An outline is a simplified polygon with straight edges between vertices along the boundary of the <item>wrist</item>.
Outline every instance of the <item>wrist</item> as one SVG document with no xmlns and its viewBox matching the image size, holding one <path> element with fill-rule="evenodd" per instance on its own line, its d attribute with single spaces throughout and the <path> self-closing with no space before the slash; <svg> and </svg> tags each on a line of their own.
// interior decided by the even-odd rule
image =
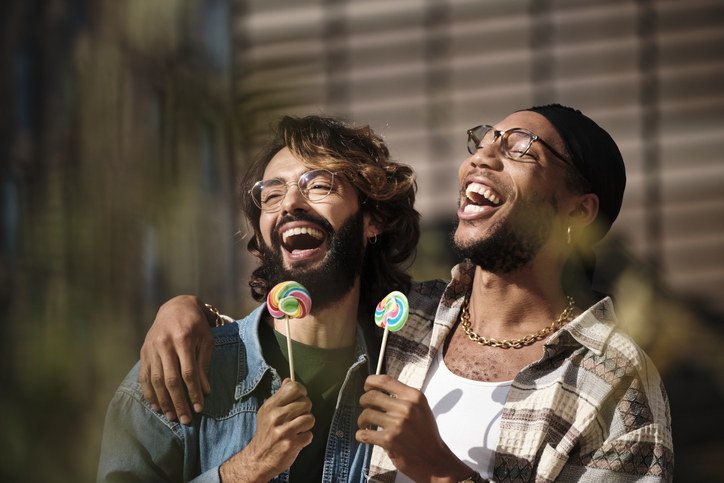
<svg viewBox="0 0 724 483">
<path fill-rule="evenodd" d="M 262 471 L 259 464 L 249 463 L 249 461 L 243 462 L 244 459 L 242 455 L 243 451 L 234 456 L 222 464 L 219 468 L 219 477 L 221 483 L 263 483 L 269 481 L 277 475 Z"/>
</svg>

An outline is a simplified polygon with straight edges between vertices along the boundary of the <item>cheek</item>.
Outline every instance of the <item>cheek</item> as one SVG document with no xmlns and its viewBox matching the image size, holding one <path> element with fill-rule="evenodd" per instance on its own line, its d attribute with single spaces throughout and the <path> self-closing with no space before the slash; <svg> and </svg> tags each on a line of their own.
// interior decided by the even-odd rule
<svg viewBox="0 0 724 483">
<path fill-rule="evenodd" d="M 462 184 L 462 182 L 465 177 L 471 166 L 471 161 L 472 155 L 465 160 L 463 162 L 460 166 L 459 169 L 459 180 Z"/>
<path fill-rule="evenodd" d="M 552 180 L 546 178 L 545 173 L 531 169 L 530 166 L 519 164 L 511 166 L 509 172 L 511 185 L 511 189 L 519 199 L 531 201 L 544 201 L 556 188 L 555 184 L 552 184 Z"/>
<path fill-rule="evenodd" d="M 271 246 L 271 234 L 274 227 L 274 219 L 268 216 L 262 215 L 259 221 L 260 231 L 263 239 L 267 245 Z"/>
</svg>

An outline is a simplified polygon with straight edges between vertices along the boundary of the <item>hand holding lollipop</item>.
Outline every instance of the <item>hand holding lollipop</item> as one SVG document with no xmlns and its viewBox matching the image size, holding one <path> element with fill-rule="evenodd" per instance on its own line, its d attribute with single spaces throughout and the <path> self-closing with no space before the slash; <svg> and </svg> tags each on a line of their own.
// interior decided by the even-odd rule
<svg viewBox="0 0 724 483">
<path fill-rule="evenodd" d="M 409 312 L 409 304 L 405 295 L 398 291 L 393 291 L 386 296 L 377 306 L 375 312 L 375 322 L 377 326 L 384 328 L 383 338 L 377 367 L 376 374 L 380 374 L 381 368 L 389 331 L 396 331 L 402 328 L 408 318 Z"/>
<path fill-rule="evenodd" d="M 267 297 L 267 308 L 271 316 L 277 319 L 285 318 L 288 355 L 289 356 L 290 376 L 291 380 L 295 382 L 294 368 L 291 343 L 289 318 L 302 318 L 310 312 L 312 303 L 310 294 L 304 286 L 294 281 L 286 281 L 278 284 L 272 288 Z"/>
</svg>

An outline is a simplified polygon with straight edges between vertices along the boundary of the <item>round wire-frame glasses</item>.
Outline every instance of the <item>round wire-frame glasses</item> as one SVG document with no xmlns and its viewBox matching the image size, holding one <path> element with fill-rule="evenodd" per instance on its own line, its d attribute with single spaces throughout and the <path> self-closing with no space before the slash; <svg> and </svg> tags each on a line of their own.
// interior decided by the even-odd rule
<svg viewBox="0 0 724 483">
<path fill-rule="evenodd" d="M 249 191 L 255 205 L 261 210 L 266 212 L 278 210 L 286 196 L 290 184 L 296 184 L 298 189 L 304 198 L 311 202 L 319 202 L 329 195 L 333 191 L 335 174 L 327 170 L 320 169 L 308 171 L 302 174 L 297 181 L 290 181 L 286 182 L 280 178 L 273 178 L 256 182 Z"/>
</svg>

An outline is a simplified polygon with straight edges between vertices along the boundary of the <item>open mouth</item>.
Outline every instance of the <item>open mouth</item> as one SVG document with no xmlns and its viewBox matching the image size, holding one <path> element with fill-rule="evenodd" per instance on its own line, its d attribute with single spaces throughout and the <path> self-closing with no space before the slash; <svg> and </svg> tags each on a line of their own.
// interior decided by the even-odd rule
<svg viewBox="0 0 724 483">
<path fill-rule="evenodd" d="M 319 247 L 325 239 L 325 235 L 323 231 L 317 228 L 310 226 L 298 227 L 300 226 L 287 229 L 281 232 L 281 244 L 284 249 L 290 252 L 307 250 L 311 250 Z"/>
<path fill-rule="evenodd" d="M 496 207 L 501 205 L 503 201 L 500 196 L 495 193 L 488 187 L 480 183 L 472 182 L 465 188 L 465 195 L 467 202 L 464 207 L 465 212 L 474 212 L 483 210 L 486 207 Z"/>
</svg>

